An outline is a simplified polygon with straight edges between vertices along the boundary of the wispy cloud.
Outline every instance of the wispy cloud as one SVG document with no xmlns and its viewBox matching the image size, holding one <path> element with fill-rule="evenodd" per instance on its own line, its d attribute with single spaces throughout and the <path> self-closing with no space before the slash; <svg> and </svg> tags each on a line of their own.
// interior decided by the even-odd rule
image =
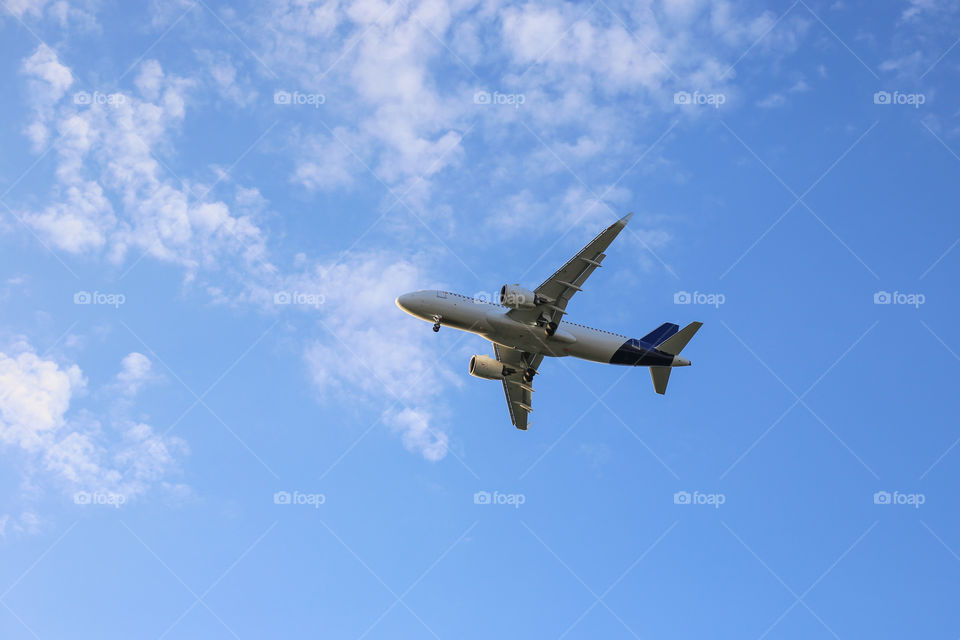
<svg viewBox="0 0 960 640">
<path fill-rule="evenodd" d="M 31 485 L 47 485 L 69 494 L 78 491 L 108 491 L 128 499 L 142 495 L 158 484 L 182 491 L 184 486 L 170 483 L 169 476 L 177 470 L 177 456 L 186 452 L 186 445 L 181 439 L 157 434 L 150 425 L 121 417 L 101 420 L 88 411 L 71 407 L 87 390 L 87 380 L 77 364 L 64 365 L 39 355 L 26 344 L 20 343 L 17 352 L 0 353 L 0 440 L 6 447 L 17 451 L 25 482 Z M 132 355 L 127 357 L 121 375 L 129 383 L 133 378 L 142 379 L 145 374 L 145 363 Z"/>
</svg>

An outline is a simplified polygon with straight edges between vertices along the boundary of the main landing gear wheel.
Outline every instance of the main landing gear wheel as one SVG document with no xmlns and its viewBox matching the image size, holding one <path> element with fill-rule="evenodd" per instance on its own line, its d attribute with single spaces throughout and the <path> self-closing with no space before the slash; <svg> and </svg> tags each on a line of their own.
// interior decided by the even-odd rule
<svg viewBox="0 0 960 640">
<path fill-rule="evenodd" d="M 532 368 L 528 368 L 524 373 L 523 377 L 523 381 L 527 384 L 531 384 L 535 375 L 536 375 L 537 371 Z"/>
<path fill-rule="evenodd" d="M 433 318 L 435 322 L 433 326 L 433 331 L 435 332 L 439 332 L 441 324 L 442 318 L 442 316 L 438 315 L 434 315 Z"/>
<path fill-rule="evenodd" d="M 556 332 L 559 325 L 555 322 L 550 322 L 545 325 L 545 334 L 547 338 L 552 337 Z"/>
</svg>

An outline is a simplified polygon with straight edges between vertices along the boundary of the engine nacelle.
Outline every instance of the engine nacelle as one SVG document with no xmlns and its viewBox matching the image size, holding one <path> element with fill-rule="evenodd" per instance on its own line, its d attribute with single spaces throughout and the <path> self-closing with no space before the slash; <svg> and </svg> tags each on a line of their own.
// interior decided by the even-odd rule
<svg viewBox="0 0 960 640">
<path fill-rule="evenodd" d="M 492 357 L 485 355 L 475 355 L 471 357 L 469 364 L 469 375 L 476 377 L 491 380 L 500 380 L 506 375 L 513 373 L 513 370 L 506 367 L 499 361 Z"/>
<path fill-rule="evenodd" d="M 500 304 L 513 309 L 520 309 L 527 310 L 536 308 L 537 301 L 535 293 L 515 284 L 513 285 L 504 285 L 500 291 Z"/>
</svg>

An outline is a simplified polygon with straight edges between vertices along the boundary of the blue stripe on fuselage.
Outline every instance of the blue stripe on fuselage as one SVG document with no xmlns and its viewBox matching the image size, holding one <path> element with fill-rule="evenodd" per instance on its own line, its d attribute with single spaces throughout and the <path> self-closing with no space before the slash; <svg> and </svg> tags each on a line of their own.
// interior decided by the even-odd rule
<svg viewBox="0 0 960 640">
<path fill-rule="evenodd" d="M 623 343 L 610 359 L 610 364 L 616 364 L 638 366 L 670 366 L 675 356 L 658 351 L 653 345 L 637 339 L 630 339 Z"/>
</svg>

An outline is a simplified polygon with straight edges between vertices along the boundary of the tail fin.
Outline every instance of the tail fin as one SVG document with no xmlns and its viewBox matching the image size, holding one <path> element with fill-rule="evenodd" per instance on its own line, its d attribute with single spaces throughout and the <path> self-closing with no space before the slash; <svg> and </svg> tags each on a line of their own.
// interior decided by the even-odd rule
<svg viewBox="0 0 960 640">
<path fill-rule="evenodd" d="M 665 323 L 649 333 L 640 340 L 643 342 L 657 346 L 671 336 L 677 333 L 679 329 L 678 325 L 671 323 Z"/>
<path fill-rule="evenodd" d="M 674 332 L 657 346 L 658 350 L 668 354 L 675 355 L 679 354 L 703 324 L 699 322 L 693 322 L 682 329 Z M 649 367 L 656 394 L 664 395 L 666 390 L 672 367 L 662 366 Z M 656 333 L 668 325 L 664 325 L 652 333 Z"/>
<path fill-rule="evenodd" d="M 665 353 L 673 355 L 679 354 L 702 325 L 702 322 L 692 322 L 681 330 L 668 338 L 656 347 L 657 349 Z"/>
</svg>

